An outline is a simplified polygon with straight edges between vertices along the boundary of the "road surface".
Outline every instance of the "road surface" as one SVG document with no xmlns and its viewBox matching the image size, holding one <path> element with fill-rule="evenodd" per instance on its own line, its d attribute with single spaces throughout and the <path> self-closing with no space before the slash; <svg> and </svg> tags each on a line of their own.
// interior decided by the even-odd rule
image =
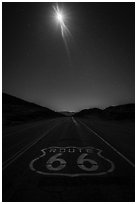
<svg viewBox="0 0 137 204">
<path fill-rule="evenodd" d="M 117 146 L 111 137 L 104 137 L 105 133 L 100 133 L 99 127 L 94 127 L 93 129 L 92 121 L 89 122 L 83 119 L 72 117 L 61 117 L 63 118 L 58 118 L 26 125 L 21 125 L 17 127 L 14 127 L 6 131 L 3 130 L 3 202 L 9 201 L 14 202 L 16 201 L 21 202 L 46 202 L 50 201 L 57 202 L 88 201 L 100 202 L 135 201 L 134 188 L 134 181 L 135 177 L 134 173 L 134 155 L 119 146 Z M 124 147 L 124 141 L 122 141 L 123 145 Z"/>
</svg>

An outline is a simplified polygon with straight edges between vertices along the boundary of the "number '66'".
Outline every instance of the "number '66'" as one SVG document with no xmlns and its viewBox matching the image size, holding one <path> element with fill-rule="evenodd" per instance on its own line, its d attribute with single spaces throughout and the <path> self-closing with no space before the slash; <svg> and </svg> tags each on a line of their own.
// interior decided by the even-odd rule
<svg viewBox="0 0 137 204">
<path fill-rule="evenodd" d="M 85 171 L 95 171 L 98 169 L 98 165 L 97 162 L 86 157 L 89 155 L 86 153 L 84 153 L 80 155 L 77 160 L 77 164 L 79 168 Z M 49 159 L 46 164 L 46 168 L 51 171 L 59 171 L 63 169 L 63 167 L 64 169 L 67 163 L 63 158 L 60 158 L 61 155 L 62 157 L 62 153 L 57 153 L 59 154 L 56 154 Z M 58 165 L 54 165 L 56 161 L 57 163 L 58 161 Z"/>
</svg>

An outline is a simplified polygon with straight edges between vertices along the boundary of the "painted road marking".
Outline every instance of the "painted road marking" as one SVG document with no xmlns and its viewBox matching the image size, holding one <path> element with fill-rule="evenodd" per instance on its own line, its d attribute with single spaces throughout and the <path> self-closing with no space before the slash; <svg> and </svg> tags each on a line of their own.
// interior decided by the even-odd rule
<svg viewBox="0 0 137 204">
<path fill-rule="evenodd" d="M 41 135 L 42 136 L 34 140 L 30 143 L 28 144 L 12 156 L 10 158 L 3 162 L 2 166 L 2 170 L 4 170 L 11 164 L 16 160 L 23 154 L 28 150 L 42 139 L 50 133 L 48 132 L 50 132 L 58 125 L 56 125 L 51 128 L 46 132 Z"/>
<path fill-rule="evenodd" d="M 75 125 L 78 126 L 78 124 L 76 120 L 75 120 L 73 116 L 72 115 L 72 120 Z"/>
<path fill-rule="evenodd" d="M 85 171 L 90 171 L 88 172 L 95 171 L 99 168 L 99 167 L 97 162 L 93 160 L 89 159 L 88 159 L 85 157 L 89 155 L 86 153 L 82 153 L 84 154 L 81 154 L 77 161 L 78 167 Z M 86 165 L 84 165 L 85 162 L 87 162 L 92 165 L 89 166 L 91 167 L 87 167 Z"/>
<path fill-rule="evenodd" d="M 128 163 L 133 167 L 135 167 L 135 164 L 131 161 L 125 156 L 120 152 L 113 146 L 108 142 L 100 136 L 100 135 L 90 128 L 84 123 L 80 121 L 78 122 L 80 123 L 84 126 L 91 132 L 93 133 L 99 138 L 112 149 L 114 150 L 112 151 L 114 151 L 120 156 Z"/>
<path fill-rule="evenodd" d="M 46 166 L 48 170 L 53 171 L 59 171 L 63 169 L 63 167 L 64 169 L 66 165 L 66 161 L 63 159 L 58 157 L 62 156 L 62 153 L 59 153 L 54 155 L 46 162 Z M 55 166 L 54 164 L 55 162 L 59 164 Z"/>
<path fill-rule="evenodd" d="M 72 147 L 74 146 L 66 147 L 60 147 L 54 146 L 56 147 L 49 147 L 41 150 L 42 154 L 31 161 L 29 165 L 30 169 L 36 173 L 44 175 L 61 176 L 67 176 L 71 177 L 80 176 L 98 176 L 113 172 L 115 168 L 115 166 L 113 162 L 107 158 L 102 155 L 102 150 L 92 147 Z"/>
</svg>

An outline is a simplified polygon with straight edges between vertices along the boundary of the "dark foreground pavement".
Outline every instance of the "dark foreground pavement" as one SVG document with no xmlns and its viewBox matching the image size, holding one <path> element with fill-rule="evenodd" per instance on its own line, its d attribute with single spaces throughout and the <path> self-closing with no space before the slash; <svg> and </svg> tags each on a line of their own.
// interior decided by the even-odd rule
<svg viewBox="0 0 137 204">
<path fill-rule="evenodd" d="M 115 139 L 105 136 L 104 138 L 105 132 L 96 131 L 100 128 L 98 127 L 92 128 L 92 121 L 89 122 L 83 119 L 70 117 L 64 117 L 60 118 L 42 122 L 34 123 L 30 125 L 13 128 L 8 131 L 3 132 L 3 202 L 10 201 L 27 202 L 54 201 L 58 202 L 65 201 L 63 202 L 98 201 L 111 202 L 115 201 L 132 202 L 135 200 L 134 185 L 135 176 L 134 167 L 134 152 L 132 146 L 128 145 L 123 148 L 122 149 L 122 144 L 117 147 Z M 127 153 L 125 149 L 129 150 L 130 154 Z M 124 146 L 124 140 L 121 142 Z M 111 129 L 116 137 L 113 129 Z"/>
</svg>

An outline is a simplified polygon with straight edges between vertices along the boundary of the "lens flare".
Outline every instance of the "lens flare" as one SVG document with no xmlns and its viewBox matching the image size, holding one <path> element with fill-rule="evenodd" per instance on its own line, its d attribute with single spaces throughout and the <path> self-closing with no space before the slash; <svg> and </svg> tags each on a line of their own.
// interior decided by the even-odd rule
<svg viewBox="0 0 137 204">
<path fill-rule="evenodd" d="M 59 24 L 61 29 L 61 33 L 64 40 L 65 36 L 66 36 L 70 34 L 70 32 L 67 26 L 66 25 L 66 21 L 67 17 L 61 8 L 60 9 L 57 3 L 56 6 L 53 6 L 55 18 Z"/>
<path fill-rule="evenodd" d="M 61 23 L 59 24 L 63 24 L 63 15 L 61 13 L 57 13 L 57 20 Z"/>
<path fill-rule="evenodd" d="M 69 63 L 72 67 L 70 50 L 69 46 L 70 38 L 71 36 L 72 38 L 72 36 L 67 25 L 68 23 L 69 16 L 68 15 L 65 11 L 66 10 L 64 10 L 60 7 L 59 6 L 57 3 L 54 7 L 53 5 L 54 13 L 54 18 L 59 26 L 60 26 L 61 34 L 61 35 L 63 39 L 67 54 L 69 61 Z"/>
</svg>

